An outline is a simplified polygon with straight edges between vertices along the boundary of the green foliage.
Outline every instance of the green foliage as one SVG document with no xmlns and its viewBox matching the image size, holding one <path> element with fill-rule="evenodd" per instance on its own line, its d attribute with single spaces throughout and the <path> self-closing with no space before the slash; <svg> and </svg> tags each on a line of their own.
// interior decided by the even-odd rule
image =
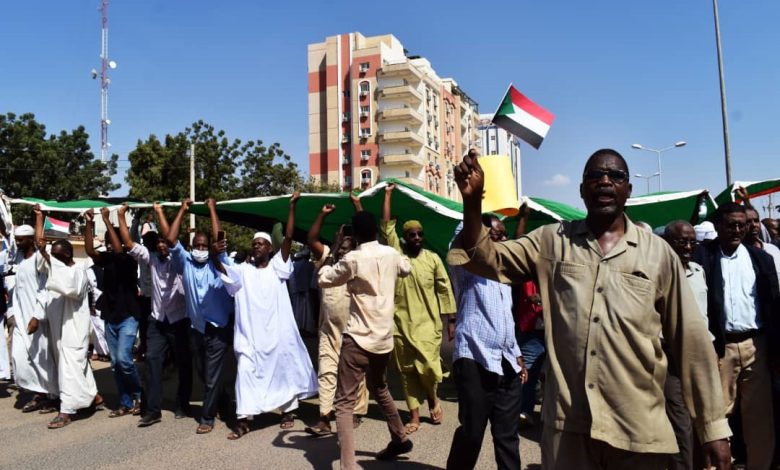
<svg viewBox="0 0 780 470">
<path fill-rule="evenodd" d="M 4 115 L 0 114 L 0 186 L 9 196 L 64 200 L 87 198 L 93 198 L 116 189 L 120 186 L 111 182 L 111 178 L 116 172 L 118 155 L 112 155 L 109 161 L 105 163 L 95 159 L 88 143 L 89 136 L 82 125 L 70 132 L 63 130 L 57 135 L 47 135 L 45 125 L 37 121 L 32 113 L 26 113 L 18 116 L 10 112 Z M 15 215 L 19 216 L 29 208 L 14 208 Z"/>
<path fill-rule="evenodd" d="M 130 185 L 130 197 L 149 201 L 179 201 L 189 196 L 189 147 L 192 142 L 195 146 L 195 191 L 197 200 L 202 201 L 209 197 L 219 200 L 288 194 L 304 184 L 296 165 L 277 142 L 266 147 L 261 140 L 242 141 L 238 139 L 229 139 L 224 131 L 215 129 L 212 125 L 200 120 L 175 135 L 166 135 L 162 142 L 153 134 L 145 141 L 139 140 L 136 148 L 128 156 L 131 166 L 125 179 Z M 222 222 L 231 250 L 249 247 L 254 230 Z M 209 233 L 210 227 L 207 218 L 198 218 L 195 229 Z M 171 211 L 167 213 L 171 220 L 175 213 Z"/>
</svg>

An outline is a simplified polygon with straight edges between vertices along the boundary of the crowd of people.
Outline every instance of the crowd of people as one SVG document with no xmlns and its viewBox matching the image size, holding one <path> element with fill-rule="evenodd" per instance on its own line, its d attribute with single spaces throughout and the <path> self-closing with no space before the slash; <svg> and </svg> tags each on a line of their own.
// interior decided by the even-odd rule
<svg viewBox="0 0 780 470">
<path fill-rule="evenodd" d="M 297 192 L 291 196 L 281 244 L 275 251 L 270 233 L 255 232 L 245 260 L 231 259 L 214 200 L 209 198 L 210 233 L 195 233 L 187 249 L 178 239 L 191 202 L 185 199 L 170 225 L 160 204 L 141 227 L 140 240 L 126 224 L 127 205 L 120 206 L 115 228 L 105 207 L 100 214 L 107 228 L 104 249 L 95 248 L 92 210 L 86 212 L 85 248 L 95 267 L 88 270 L 74 262 L 71 243 L 60 239 L 48 247 L 43 235 L 44 213 L 34 207 L 35 225 L 14 228 L 17 256 L 6 315 L 12 347 L 10 357 L 14 381 L 27 400 L 21 411 L 57 413 L 48 426 L 53 429 L 65 427 L 83 411 L 103 406 L 89 362 L 91 337 L 97 352 L 102 331 L 119 398 L 108 417 L 139 416 L 139 428 L 161 422 L 163 372 L 168 357 L 178 372 L 175 418 L 191 416 L 193 374 L 203 383 L 204 397 L 195 433 L 211 433 L 218 416 L 230 426 L 230 441 L 250 433 L 254 416 L 279 411 L 281 429 L 293 428 L 298 401 L 319 395 L 319 420 L 304 429 L 315 438 L 332 434 L 335 419 L 342 469 L 357 469 L 355 433 L 373 398 L 387 421 L 391 441 L 375 458 L 388 460 L 411 451 L 414 434 L 422 430 L 421 408 L 426 405 L 431 425 L 445 420 L 437 388 L 450 371 L 458 397 L 458 421 L 446 463 L 448 469 L 474 469 L 490 422 L 496 468 L 521 469 L 520 427 L 536 425 L 537 387 L 543 374 L 542 465 L 545 469 L 654 469 L 731 468 L 732 462 L 766 470 L 777 464 L 780 384 L 780 255 L 777 220 L 761 220 L 746 194 L 718 208 L 712 222 L 673 221 L 656 234 L 627 218 L 623 210 L 631 191 L 628 166 L 617 151 L 602 148 L 586 161 L 579 190 L 588 212 L 585 220 L 550 224 L 525 234 L 528 207 L 520 207 L 516 229 L 510 237 L 501 218 L 481 212 L 485 177 L 474 150 L 454 170 L 463 201 L 463 219 L 454 232 L 446 262 L 425 247 L 422 221 L 397 219 L 392 208 L 394 184 L 386 185 L 381 217 L 364 210 L 354 195 L 352 223 L 339 228 L 330 247 L 321 241 L 321 229 L 336 206 L 324 205 L 305 239 L 320 293 L 316 372 L 294 316 L 288 283 L 294 274 L 293 256 Z M 410 418 L 404 424 L 387 385 L 388 367 L 398 372 Z M 454 343 L 452 364 L 446 366 L 440 353 L 444 336 Z M 143 351 L 146 377 L 142 380 L 133 353 Z M 0 354 L 0 376 L 10 362 Z"/>
</svg>

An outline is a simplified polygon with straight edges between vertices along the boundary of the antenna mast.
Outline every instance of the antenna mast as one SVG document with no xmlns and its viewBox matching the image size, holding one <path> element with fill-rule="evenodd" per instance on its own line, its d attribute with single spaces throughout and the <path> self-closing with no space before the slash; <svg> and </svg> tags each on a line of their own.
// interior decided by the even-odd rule
<svg viewBox="0 0 780 470">
<path fill-rule="evenodd" d="M 101 0 L 101 52 L 100 56 L 101 60 L 100 83 L 101 97 L 101 132 L 100 153 L 102 162 L 106 161 L 108 154 L 108 126 L 111 122 L 108 118 L 108 88 L 110 81 L 108 74 L 109 67 L 108 50 L 108 10 L 109 0 Z"/>
</svg>

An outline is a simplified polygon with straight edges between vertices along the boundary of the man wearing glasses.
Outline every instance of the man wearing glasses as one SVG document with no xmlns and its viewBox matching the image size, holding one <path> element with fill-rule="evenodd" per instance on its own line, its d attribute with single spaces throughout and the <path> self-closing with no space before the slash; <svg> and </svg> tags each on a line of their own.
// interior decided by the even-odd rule
<svg viewBox="0 0 780 470">
<path fill-rule="evenodd" d="M 685 470 L 693 468 L 693 435 L 690 416 L 685 406 L 679 374 L 680 364 L 670 364 L 664 390 L 666 401 L 666 410 L 676 436 L 679 452 L 669 457 L 668 470 Z M 678 220 L 668 223 L 664 230 L 663 237 L 677 254 L 683 264 L 688 282 L 699 308 L 699 312 L 707 322 L 707 300 L 708 290 L 703 268 L 698 264 L 692 261 L 693 254 L 698 246 L 695 229 L 688 221 Z M 664 351 L 669 357 L 668 350 L 665 346 Z M 715 338 L 710 334 L 711 339 Z"/>
<path fill-rule="evenodd" d="M 412 267 L 411 274 L 397 281 L 395 300 L 395 325 L 393 357 L 401 376 L 405 395 L 410 414 L 410 420 L 405 427 L 405 432 L 410 435 L 420 428 L 420 405 L 427 401 L 432 425 L 442 424 L 443 411 L 437 396 L 437 387 L 443 377 L 442 362 L 440 353 L 443 323 L 447 325 L 449 340 L 453 341 L 455 322 L 454 315 L 456 307 L 449 278 L 443 263 L 436 253 L 423 248 L 424 237 L 422 224 L 415 220 L 407 220 L 402 227 L 404 242 L 403 248 L 396 233 L 395 221 L 392 217 L 391 201 L 395 184 L 388 184 L 385 190 L 382 220 L 380 230 L 388 245 L 394 248 L 400 253 L 409 257 Z"/>
<path fill-rule="evenodd" d="M 663 390 L 668 363 L 659 343 L 662 332 L 672 354 L 682 364 L 680 375 L 684 396 L 701 441 L 706 461 L 722 469 L 730 468 L 729 429 L 724 414 L 723 399 L 710 339 L 680 262 L 668 244 L 651 233 L 638 229 L 624 214 L 625 203 L 631 192 L 627 163 L 619 153 L 608 148 L 594 152 L 585 165 L 580 192 L 588 212 L 585 220 L 545 225 L 516 240 L 494 243 L 481 223 L 481 207 L 485 176 L 473 150 L 455 170 L 455 178 L 464 200 L 463 229 L 448 256 L 449 265 L 461 265 L 472 273 L 507 284 L 537 278 L 542 299 L 548 359 L 543 415 L 542 460 L 543 469 L 665 469 L 669 455 L 678 451 L 674 434 L 666 414 Z"/>
<path fill-rule="evenodd" d="M 725 400 L 725 411 L 728 416 L 733 412 L 736 402 L 740 403 L 744 441 L 747 449 L 748 468 L 769 469 L 773 461 L 774 439 L 770 367 L 770 360 L 777 361 L 778 343 L 776 334 L 778 307 L 778 279 L 772 258 L 760 249 L 743 243 L 748 226 L 745 206 L 730 202 L 718 207 L 715 216 L 715 226 L 718 236 L 712 243 L 700 247 L 695 254 L 695 260 L 703 266 L 708 284 L 708 313 L 710 330 L 715 337 L 714 344 L 718 356 L 722 389 Z"/>
</svg>

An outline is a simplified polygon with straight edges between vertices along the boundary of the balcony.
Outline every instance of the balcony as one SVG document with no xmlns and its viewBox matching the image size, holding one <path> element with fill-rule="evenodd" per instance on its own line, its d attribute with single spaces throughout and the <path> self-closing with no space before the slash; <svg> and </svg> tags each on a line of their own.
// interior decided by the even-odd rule
<svg viewBox="0 0 780 470">
<path fill-rule="evenodd" d="M 421 102 L 423 98 L 421 93 L 414 87 L 410 85 L 400 85 L 398 86 L 391 86 L 382 88 L 379 97 L 382 99 L 399 99 L 410 100 L 417 104 Z"/>
<path fill-rule="evenodd" d="M 406 106 L 399 108 L 385 109 L 379 113 L 378 119 L 383 122 L 399 121 L 420 124 L 424 121 L 422 115 L 410 107 Z"/>
<path fill-rule="evenodd" d="M 405 130 L 403 131 L 386 131 L 380 133 L 380 141 L 384 143 L 388 143 L 409 144 L 418 146 L 422 146 L 424 143 L 423 137 L 416 133 L 410 130 Z"/>
<path fill-rule="evenodd" d="M 425 164 L 424 158 L 417 153 L 402 153 L 398 154 L 383 154 L 382 159 L 382 165 L 395 166 L 413 167 L 417 170 L 421 169 Z"/>
<path fill-rule="evenodd" d="M 418 81 L 422 79 L 422 73 L 414 66 L 407 62 L 400 62 L 402 63 L 390 64 L 385 64 L 378 72 L 378 77 L 391 77 L 410 78 Z"/>
</svg>

